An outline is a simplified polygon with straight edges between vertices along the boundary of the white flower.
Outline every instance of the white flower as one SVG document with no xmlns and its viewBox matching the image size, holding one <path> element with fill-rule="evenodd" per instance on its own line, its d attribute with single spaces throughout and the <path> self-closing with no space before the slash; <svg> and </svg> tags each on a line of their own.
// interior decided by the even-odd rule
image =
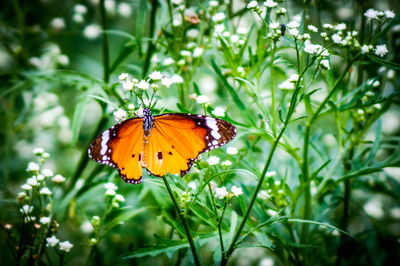
<svg viewBox="0 0 400 266">
<path fill-rule="evenodd" d="M 42 195 L 50 195 L 53 193 L 46 187 L 45 187 L 41 189 L 39 193 Z"/>
<path fill-rule="evenodd" d="M 375 49 L 375 54 L 381 57 L 385 56 L 388 52 L 388 50 L 385 44 L 381 44 L 383 45 L 377 45 Z"/>
<path fill-rule="evenodd" d="M 175 14 L 173 17 L 173 21 L 172 23 L 174 27 L 177 27 L 181 25 L 182 23 L 182 18 L 181 14 Z"/>
<path fill-rule="evenodd" d="M 326 29 L 333 29 L 334 28 L 333 25 L 329 24 L 323 24 L 323 28 Z"/>
<path fill-rule="evenodd" d="M 29 162 L 26 170 L 29 171 L 39 171 L 39 166 L 38 164 L 33 162 Z"/>
<path fill-rule="evenodd" d="M 28 184 L 25 184 L 21 185 L 21 188 L 25 190 L 31 190 L 32 188 L 32 186 Z"/>
<path fill-rule="evenodd" d="M 117 190 L 118 188 L 114 183 L 110 182 L 105 184 L 104 183 L 104 188 L 113 190 Z"/>
<path fill-rule="evenodd" d="M 346 24 L 345 23 L 341 23 L 335 26 L 335 30 L 342 31 L 346 29 Z"/>
<path fill-rule="evenodd" d="M 92 232 L 93 232 L 94 229 L 92 225 L 89 221 L 86 221 L 82 223 L 80 227 L 81 231 L 85 233 L 89 233 L 88 234 Z"/>
<path fill-rule="evenodd" d="M 173 58 L 169 57 L 167 59 L 166 57 L 163 61 L 162 65 L 164 66 L 168 66 L 174 63 L 175 61 Z"/>
<path fill-rule="evenodd" d="M 243 194 L 242 188 L 240 187 L 238 187 L 234 185 L 231 189 L 231 190 L 233 194 L 233 195 L 238 197 L 239 195 Z"/>
<path fill-rule="evenodd" d="M 59 247 L 60 250 L 67 252 L 71 251 L 69 250 L 74 246 L 68 241 L 63 241 L 65 242 L 60 242 Z"/>
<path fill-rule="evenodd" d="M 37 186 L 39 185 L 37 181 L 36 177 L 32 177 L 27 179 L 27 184 L 31 186 Z"/>
<path fill-rule="evenodd" d="M 120 122 L 126 119 L 127 117 L 127 113 L 126 111 L 122 109 L 119 109 L 113 112 L 114 117 L 117 122 Z"/>
<path fill-rule="evenodd" d="M 81 4 L 76 4 L 74 7 L 74 11 L 77 13 L 82 14 L 86 14 L 87 12 L 87 7 Z"/>
<path fill-rule="evenodd" d="M 227 150 L 227 154 L 234 155 L 238 153 L 238 151 L 236 147 L 228 147 Z"/>
<path fill-rule="evenodd" d="M 125 73 L 121 73 L 118 78 L 119 78 L 120 81 L 124 81 L 128 79 L 129 78 L 129 74 Z"/>
<path fill-rule="evenodd" d="M 250 1 L 247 5 L 247 7 L 248 9 L 252 9 L 256 7 L 258 7 L 258 5 L 257 1 Z"/>
<path fill-rule="evenodd" d="M 293 82 L 294 83 L 298 81 L 299 77 L 299 75 L 297 74 L 292 74 L 288 79 L 289 82 Z"/>
<path fill-rule="evenodd" d="M 318 32 L 318 28 L 313 25 L 308 25 L 308 29 L 313 32 Z"/>
<path fill-rule="evenodd" d="M 207 161 L 209 165 L 217 165 L 219 163 L 220 159 L 219 157 L 215 156 L 210 156 Z"/>
<path fill-rule="evenodd" d="M 209 4 L 210 7 L 215 7 L 219 5 L 219 2 L 217 1 L 210 1 Z"/>
<path fill-rule="evenodd" d="M 208 104 L 209 102 L 209 97 L 208 97 L 204 95 L 198 95 L 196 99 L 197 103 L 202 104 Z"/>
<path fill-rule="evenodd" d="M 222 162 L 222 166 L 228 167 L 232 165 L 232 162 L 228 160 L 226 160 Z"/>
<path fill-rule="evenodd" d="M 53 171 L 47 168 L 46 168 L 42 170 L 42 174 L 46 177 L 50 177 L 53 176 Z"/>
<path fill-rule="evenodd" d="M 188 38 L 190 38 L 194 39 L 198 36 L 199 32 L 197 29 L 191 29 L 187 31 L 186 34 Z"/>
<path fill-rule="evenodd" d="M 95 24 L 89 24 L 91 25 L 87 25 L 84 30 L 84 36 L 88 39 L 95 39 L 100 35 L 101 31 L 101 27 L 99 25 Z"/>
<path fill-rule="evenodd" d="M 188 57 L 191 56 L 191 52 L 186 50 L 181 50 L 180 53 L 180 55 L 184 57 Z"/>
<path fill-rule="evenodd" d="M 176 74 L 174 74 L 171 78 L 172 82 L 175 83 L 183 83 L 184 81 L 182 77 Z"/>
<path fill-rule="evenodd" d="M 41 217 L 39 221 L 40 221 L 41 224 L 46 224 L 50 223 L 51 220 L 50 217 Z"/>
<path fill-rule="evenodd" d="M 323 60 L 321 60 L 320 64 L 325 68 L 329 70 L 330 69 L 330 65 L 329 60 L 325 59 Z"/>
<path fill-rule="evenodd" d="M 171 1 L 174 5 L 178 5 L 182 3 L 183 0 L 171 0 Z"/>
<path fill-rule="evenodd" d="M 219 24 L 214 27 L 214 31 L 217 33 L 221 33 L 225 30 L 225 26 L 223 24 Z"/>
<path fill-rule="evenodd" d="M 132 13 L 132 9 L 130 5 L 130 4 L 123 2 L 118 5 L 118 13 L 123 17 L 129 17 Z"/>
<path fill-rule="evenodd" d="M 306 41 L 305 44 L 304 51 L 308 53 L 313 54 L 317 52 L 318 50 L 318 46 L 313 44 L 308 41 Z"/>
<path fill-rule="evenodd" d="M 40 155 L 44 153 L 44 149 L 42 148 L 35 148 L 34 147 L 33 152 L 35 155 Z"/>
<path fill-rule="evenodd" d="M 47 247 L 53 247 L 59 243 L 59 239 L 58 239 L 53 235 L 52 237 L 48 238 L 46 238 L 47 243 L 46 244 Z"/>
<path fill-rule="evenodd" d="M 364 54 L 369 52 L 370 50 L 368 45 L 363 45 L 361 48 L 361 53 Z"/>
<path fill-rule="evenodd" d="M 84 18 L 82 14 L 74 14 L 73 17 L 73 21 L 75 21 L 76 23 L 80 23 L 79 24 L 84 22 Z"/>
<path fill-rule="evenodd" d="M 220 188 L 216 188 L 215 191 L 215 196 L 220 199 L 222 199 L 228 195 L 228 193 L 225 186 L 224 186 Z"/>
<path fill-rule="evenodd" d="M 294 89 L 295 85 L 294 83 L 288 80 L 285 81 L 278 85 L 278 88 L 285 90 L 290 90 Z"/>
<path fill-rule="evenodd" d="M 115 190 L 111 189 L 107 189 L 105 193 L 106 196 L 112 196 L 116 195 L 116 194 Z"/>
<path fill-rule="evenodd" d="M 364 17 L 365 15 L 368 19 L 372 20 L 373 19 L 377 19 L 378 15 L 378 12 L 376 10 L 372 9 L 368 9 L 364 14 Z"/>
<path fill-rule="evenodd" d="M 65 182 L 66 178 L 61 175 L 57 175 L 52 178 L 52 182 L 57 183 L 61 183 Z"/>
<path fill-rule="evenodd" d="M 165 77 L 161 80 L 161 84 L 167 87 L 168 89 L 171 85 L 172 83 L 173 85 L 173 81 L 169 78 Z"/>
<path fill-rule="evenodd" d="M 297 28 L 292 28 L 288 30 L 289 34 L 296 37 L 297 35 L 298 37 L 299 32 Z"/>
<path fill-rule="evenodd" d="M 198 47 L 194 49 L 193 52 L 193 57 L 198 58 L 196 57 L 200 57 L 203 53 L 204 49 L 199 47 Z"/>
<path fill-rule="evenodd" d="M 214 22 L 218 22 L 216 23 L 223 21 L 225 18 L 226 17 L 224 13 L 220 12 L 212 16 L 212 21 Z"/>
<path fill-rule="evenodd" d="M 290 21 L 287 25 L 288 28 L 298 28 L 299 27 L 299 23 L 296 21 Z"/>
<path fill-rule="evenodd" d="M 195 181 L 192 181 L 188 183 L 188 185 L 194 192 L 197 188 L 197 185 Z"/>
<path fill-rule="evenodd" d="M 342 39 L 338 34 L 334 34 L 333 36 L 332 34 L 332 38 L 333 42 L 338 44 L 341 43 Z"/>
<path fill-rule="evenodd" d="M 143 90 L 147 90 L 150 86 L 150 84 L 144 80 L 141 80 L 137 85 L 138 88 Z"/>
<path fill-rule="evenodd" d="M 271 177 L 276 175 L 276 172 L 274 171 L 269 171 L 266 173 L 266 177 Z"/>
<path fill-rule="evenodd" d="M 394 12 L 390 10 L 385 10 L 387 11 L 384 11 L 385 16 L 388 18 L 394 18 L 395 17 L 395 13 Z"/>
<path fill-rule="evenodd" d="M 280 27 L 280 24 L 276 22 L 272 22 L 274 23 L 270 23 L 269 26 L 271 29 L 276 29 Z"/>
<path fill-rule="evenodd" d="M 366 213 L 374 218 L 378 219 L 383 217 L 384 214 L 383 209 L 382 202 L 376 198 L 372 198 L 374 199 L 369 200 L 363 207 Z"/>
<path fill-rule="evenodd" d="M 216 107 L 212 112 L 212 113 L 214 116 L 223 117 L 225 116 L 225 109 L 222 107 Z"/>
<path fill-rule="evenodd" d="M 277 3 L 272 0 L 268 0 L 264 2 L 264 6 L 269 7 L 267 8 L 272 8 L 278 5 L 277 4 Z"/>
<path fill-rule="evenodd" d="M 120 194 L 116 194 L 115 196 L 115 200 L 119 202 L 125 202 L 125 200 L 124 196 Z"/>
<path fill-rule="evenodd" d="M 149 78 L 153 80 L 161 80 L 163 77 L 163 73 L 162 75 L 159 71 L 156 71 L 152 72 L 150 75 L 149 73 Z"/>
<path fill-rule="evenodd" d="M 60 54 L 57 59 L 59 61 L 57 62 L 64 66 L 67 66 L 69 63 L 69 59 L 67 55 L 61 54 Z"/>
<path fill-rule="evenodd" d="M 124 91 L 131 91 L 133 88 L 134 84 L 135 83 L 130 80 L 126 80 L 122 82 L 122 86 Z"/>
<path fill-rule="evenodd" d="M 26 195 L 26 193 L 24 192 L 19 192 L 18 194 L 18 198 L 24 198 Z"/>
<path fill-rule="evenodd" d="M 65 28 L 65 20 L 62 18 L 56 18 L 52 19 L 50 23 L 51 27 L 52 27 L 57 30 L 61 30 Z"/>
<path fill-rule="evenodd" d="M 20 210 L 21 213 L 24 214 L 28 214 L 32 212 L 33 208 L 33 206 L 30 206 L 26 204 L 25 205 L 24 204 Z"/>
</svg>

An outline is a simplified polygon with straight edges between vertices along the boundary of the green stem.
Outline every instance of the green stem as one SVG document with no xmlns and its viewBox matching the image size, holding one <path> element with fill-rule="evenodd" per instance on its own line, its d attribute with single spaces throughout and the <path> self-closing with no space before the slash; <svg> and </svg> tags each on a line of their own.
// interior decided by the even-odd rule
<svg viewBox="0 0 400 266">
<path fill-rule="evenodd" d="M 210 183 L 207 183 L 210 195 L 212 202 L 213 207 L 216 220 L 218 224 L 218 228 L 219 238 L 220 242 L 221 254 L 224 254 L 224 249 L 222 233 L 221 228 L 221 226 L 222 216 L 220 220 L 218 218 L 218 214 L 214 196 L 212 192 L 212 189 Z M 225 205 L 226 207 L 226 202 Z"/>
<path fill-rule="evenodd" d="M 110 71 L 109 66 L 110 66 L 109 61 L 109 44 L 107 32 L 106 32 L 108 28 L 107 25 L 107 18 L 105 8 L 105 0 L 101 0 L 100 3 L 100 10 L 102 29 L 102 43 L 103 63 L 103 78 L 106 84 L 107 83 L 109 82 L 110 75 Z"/>
<path fill-rule="evenodd" d="M 196 265 L 200 265 L 200 261 L 197 252 L 192 236 L 190 230 L 189 225 L 186 218 L 183 216 L 181 210 L 177 201 L 169 184 L 165 175 L 162 178 L 169 194 L 177 212 L 183 224 L 188 240 L 193 256 L 195 264 Z"/>
<path fill-rule="evenodd" d="M 157 2 L 157 0 L 152 0 L 152 7 L 150 17 L 150 25 L 149 38 L 147 50 L 143 70 L 142 76 L 144 79 L 148 72 L 150 64 L 150 61 L 154 48 L 153 38 L 154 34 L 156 18 Z"/>
<path fill-rule="evenodd" d="M 271 41 L 272 43 L 272 51 L 270 65 L 270 76 L 271 88 L 272 112 L 272 131 L 274 138 L 276 135 L 276 113 L 275 106 L 274 79 L 274 56 L 276 48 L 276 43 L 275 41 Z"/>
</svg>

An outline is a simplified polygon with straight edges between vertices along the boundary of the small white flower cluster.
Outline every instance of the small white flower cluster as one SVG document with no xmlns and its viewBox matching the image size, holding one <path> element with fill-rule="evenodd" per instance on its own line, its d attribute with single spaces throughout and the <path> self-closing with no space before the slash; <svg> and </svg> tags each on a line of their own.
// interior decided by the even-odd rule
<svg viewBox="0 0 400 266">
<path fill-rule="evenodd" d="M 262 12 L 261 8 L 258 6 L 258 2 L 256 1 L 250 1 L 247 5 L 246 7 L 252 10 L 258 14 L 261 14 Z M 278 4 L 275 1 L 271 0 L 267 0 L 262 4 L 267 8 L 273 8 L 277 7 Z M 283 8 L 279 9 L 279 14 L 282 14 L 283 9 L 282 11 L 281 9 Z M 286 9 L 285 12 L 283 13 L 286 13 Z"/>
<path fill-rule="evenodd" d="M 69 241 L 60 242 L 60 241 L 57 237 L 53 235 L 53 236 L 46 238 L 46 246 L 49 247 L 54 247 L 58 244 L 59 244 L 59 248 L 60 250 L 65 252 L 69 252 L 73 246 Z"/>
<path fill-rule="evenodd" d="M 119 76 L 119 79 L 122 85 L 124 91 L 131 91 L 136 88 L 142 90 L 146 90 L 150 88 L 157 90 L 160 86 L 160 85 L 164 86 L 168 88 L 174 83 L 180 83 L 184 81 L 179 75 L 175 75 L 171 78 L 164 74 L 159 71 L 154 71 L 148 75 L 147 79 L 140 80 L 140 81 L 135 78 L 130 78 L 129 74 L 125 73 L 121 73 Z"/>
<path fill-rule="evenodd" d="M 247 29 L 243 27 L 238 28 L 235 33 L 232 34 L 231 32 L 227 30 L 223 24 L 219 24 L 214 27 L 214 32 L 213 36 L 219 38 L 223 38 L 226 42 L 230 44 L 233 49 L 233 53 L 238 53 L 241 47 L 245 44 L 248 32 L 248 29 Z"/>
<path fill-rule="evenodd" d="M 389 10 L 384 11 L 380 11 L 370 8 L 372 9 L 368 9 L 364 14 L 365 17 L 369 20 L 378 20 L 384 17 L 384 15 L 387 19 L 391 19 L 395 17 L 395 13 L 393 11 Z"/>
<path fill-rule="evenodd" d="M 88 11 L 86 6 L 82 4 L 76 4 L 73 9 L 74 10 L 73 19 L 76 23 L 80 24 L 84 22 L 84 16 L 87 12 Z"/>
<path fill-rule="evenodd" d="M 267 38 L 274 39 L 272 40 L 277 40 L 281 37 L 284 32 L 283 30 L 282 32 L 282 25 L 276 22 L 273 22 L 269 24 L 269 28 L 271 29 L 271 32 L 267 34 Z"/>
<path fill-rule="evenodd" d="M 116 208 L 120 207 L 119 206 L 119 203 L 124 202 L 125 202 L 125 198 L 120 194 L 117 194 L 116 191 L 119 188 L 113 183 L 110 182 L 103 185 L 106 190 L 105 195 L 107 197 L 112 197 L 112 206 Z"/>
<path fill-rule="evenodd" d="M 215 189 L 215 197 L 219 199 L 230 198 L 234 196 L 238 197 L 239 196 L 242 194 L 243 194 L 242 188 L 234 185 L 232 187 L 230 192 L 228 192 L 225 186 L 218 188 Z"/>
<path fill-rule="evenodd" d="M 295 88 L 295 84 L 296 84 L 299 78 L 300 77 L 296 74 L 292 74 L 287 80 L 281 83 L 278 87 L 279 89 L 286 90 L 293 90 Z"/>
</svg>

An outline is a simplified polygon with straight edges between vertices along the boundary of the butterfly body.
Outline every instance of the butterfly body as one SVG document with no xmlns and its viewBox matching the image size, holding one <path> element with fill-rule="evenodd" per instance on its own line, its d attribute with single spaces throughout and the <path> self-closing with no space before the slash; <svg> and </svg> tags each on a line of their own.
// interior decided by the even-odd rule
<svg viewBox="0 0 400 266">
<path fill-rule="evenodd" d="M 201 115 L 173 113 L 153 116 L 149 108 L 145 108 L 143 112 L 143 118 L 139 117 L 126 120 L 107 129 L 92 142 L 89 148 L 89 157 L 95 161 L 116 168 L 125 182 L 136 184 L 142 182 L 142 167 L 146 169 L 150 175 L 163 176 L 168 173 L 184 175 L 188 172 L 200 153 L 216 148 L 231 141 L 236 136 L 236 128 L 230 123 L 221 119 Z"/>
</svg>

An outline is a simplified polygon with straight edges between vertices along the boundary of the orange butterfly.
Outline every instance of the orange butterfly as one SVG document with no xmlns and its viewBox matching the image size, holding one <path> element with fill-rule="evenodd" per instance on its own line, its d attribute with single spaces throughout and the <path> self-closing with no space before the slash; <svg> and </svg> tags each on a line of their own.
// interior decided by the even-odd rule
<svg viewBox="0 0 400 266">
<path fill-rule="evenodd" d="M 168 173 L 184 176 L 190 169 L 199 154 L 221 146 L 232 140 L 236 135 L 236 128 L 229 122 L 216 118 L 201 115 L 174 113 L 152 116 L 151 110 L 145 107 L 143 118 L 131 118 L 113 126 L 106 130 L 93 141 L 89 148 L 89 157 L 99 163 L 108 165 L 117 169 L 124 182 L 136 184 L 142 182 L 142 167 L 146 168 L 149 174 L 161 177 Z"/>
</svg>

